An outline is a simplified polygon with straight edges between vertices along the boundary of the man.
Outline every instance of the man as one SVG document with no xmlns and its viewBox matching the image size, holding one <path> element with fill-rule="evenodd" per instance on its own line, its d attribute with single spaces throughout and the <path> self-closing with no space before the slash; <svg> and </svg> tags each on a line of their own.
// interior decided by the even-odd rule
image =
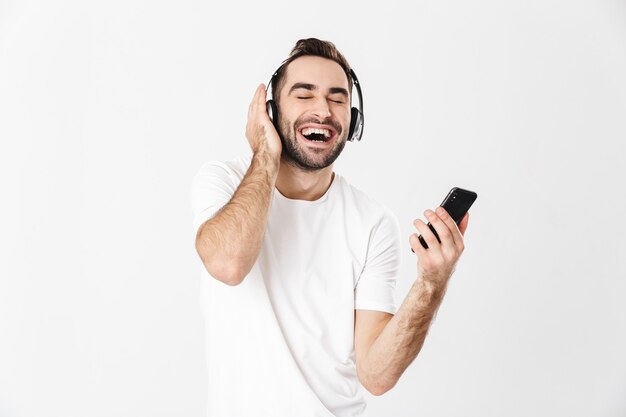
<svg viewBox="0 0 626 417">
<path fill-rule="evenodd" d="M 428 245 L 428 250 L 421 245 L 415 232 L 408 240 L 417 257 L 417 278 L 397 313 L 393 298 L 401 248 L 399 228 L 394 215 L 353 187 L 332 168 L 345 145 L 351 120 L 352 80 L 349 65 L 333 44 L 315 39 L 299 40 L 272 83 L 274 99 L 278 108 L 279 132 L 266 111 L 265 85 L 259 85 L 249 107 L 246 134 L 253 156 L 227 162 L 211 162 L 204 165 L 194 180 L 193 195 L 196 248 L 204 266 L 202 306 L 206 321 L 209 398 L 209 416 L 249 417 L 363 416 L 366 407 L 360 384 L 375 396 L 390 391 L 420 350 L 429 327 L 444 294 L 448 280 L 463 249 L 463 235 L 468 224 L 467 214 L 458 227 L 445 210 L 426 211 L 426 216 L 438 233 L 441 244 L 421 219 L 413 223 Z"/>
</svg>

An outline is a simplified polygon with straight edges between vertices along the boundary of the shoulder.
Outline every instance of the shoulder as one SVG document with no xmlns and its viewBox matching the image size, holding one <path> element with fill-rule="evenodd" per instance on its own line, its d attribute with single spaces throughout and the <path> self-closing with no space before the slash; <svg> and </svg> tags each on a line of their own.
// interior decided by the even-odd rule
<svg viewBox="0 0 626 417">
<path fill-rule="evenodd" d="M 214 160 L 204 163 L 200 168 L 193 179 L 191 189 L 191 202 L 194 215 L 193 225 L 196 232 L 201 224 L 213 215 L 230 200 L 243 178 L 249 164 L 245 157 L 235 159 L 223 162 Z"/>
<path fill-rule="evenodd" d="M 251 156 L 244 156 L 225 161 L 212 160 L 206 162 L 201 166 L 196 175 L 196 181 L 200 178 L 209 176 L 212 177 L 220 177 L 226 180 L 227 179 L 235 183 L 241 182 L 250 164 Z"/>
<path fill-rule="evenodd" d="M 338 191 L 348 206 L 352 207 L 359 215 L 370 220 L 377 224 L 383 222 L 397 223 L 397 219 L 394 213 L 385 205 L 381 203 L 357 187 L 351 184 L 341 175 L 338 175 Z"/>
<path fill-rule="evenodd" d="M 212 160 L 205 162 L 200 168 L 199 173 L 213 171 L 211 172 L 219 171 L 223 171 L 236 176 L 243 176 L 247 170 L 250 164 L 251 160 L 251 155 L 246 156 L 241 156 L 230 160 L 224 161 Z"/>
</svg>

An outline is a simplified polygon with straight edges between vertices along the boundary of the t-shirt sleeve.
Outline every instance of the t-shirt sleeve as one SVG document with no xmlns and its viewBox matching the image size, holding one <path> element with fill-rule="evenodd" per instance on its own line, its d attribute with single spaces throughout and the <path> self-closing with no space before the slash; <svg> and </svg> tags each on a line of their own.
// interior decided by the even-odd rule
<svg viewBox="0 0 626 417">
<path fill-rule="evenodd" d="M 395 288 L 401 260 L 400 249 L 400 229 L 396 216 L 387 210 L 383 217 L 371 233 L 365 264 L 355 290 L 355 309 L 363 309 L 381 311 L 395 314 L 396 308 L 394 297 Z"/>
<path fill-rule="evenodd" d="M 193 218 L 193 226 L 195 233 L 204 222 L 212 217 L 225 205 L 229 202 L 236 190 L 237 185 L 230 169 L 223 163 L 215 161 L 211 161 L 204 164 L 194 178 L 192 182 L 191 198 L 192 202 Z"/>
</svg>

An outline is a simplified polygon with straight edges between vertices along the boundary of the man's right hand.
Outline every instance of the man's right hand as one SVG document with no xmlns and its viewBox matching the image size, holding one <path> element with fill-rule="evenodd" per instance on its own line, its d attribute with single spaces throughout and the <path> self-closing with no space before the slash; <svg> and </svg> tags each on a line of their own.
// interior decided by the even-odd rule
<svg viewBox="0 0 626 417">
<path fill-rule="evenodd" d="M 196 249 L 206 269 L 211 276 L 228 285 L 239 285 L 250 272 L 259 255 L 268 219 L 270 206 L 280 165 L 282 146 L 279 136 L 266 110 L 266 94 L 265 87 L 262 83 L 257 89 L 249 108 L 246 135 L 254 154 L 247 171 L 231 198 L 215 215 L 200 226 L 196 236 Z"/>
<path fill-rule="evenodd" d="M 279 163 L 282 150 L 282 144 L 279 136 L 267 112 L 266 105 L 266 92 L 264 84 L 260 84 L 257 88 L 252 101 L 249 106 L 248 117 L 246 128 L 246 136 L 254 154 L 261 152 L 267 153 Z"/>
</svg>

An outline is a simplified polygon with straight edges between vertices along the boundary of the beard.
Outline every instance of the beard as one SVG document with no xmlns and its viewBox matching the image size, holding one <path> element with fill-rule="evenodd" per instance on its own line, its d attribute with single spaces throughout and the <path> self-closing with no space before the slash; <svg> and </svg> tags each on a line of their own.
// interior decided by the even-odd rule
<svg viewBox="0 0 626 417">
<path fill-rule="evenodd" d="M 346 143 L 347 134 L 343 135 L 343 130 L 339 123 L 330 118 L 320 121 L 314 118 L 310 118 L 299 117 L 293 124 L 284 118 L 280 118 L 280 130 L 279 134 L 282 144 L 282 155 L 286 160 L 287 163 L 304 171 L 311 172 L 325 168 L 331 165 L 341 153 Z M 337 136 L 334 140 L 335 142 L 331 149 L 308 148 L 297 140 L 297 128 L 307 123 L 316 123 L 329 125 L 336 129 Z"/>
</svg>

